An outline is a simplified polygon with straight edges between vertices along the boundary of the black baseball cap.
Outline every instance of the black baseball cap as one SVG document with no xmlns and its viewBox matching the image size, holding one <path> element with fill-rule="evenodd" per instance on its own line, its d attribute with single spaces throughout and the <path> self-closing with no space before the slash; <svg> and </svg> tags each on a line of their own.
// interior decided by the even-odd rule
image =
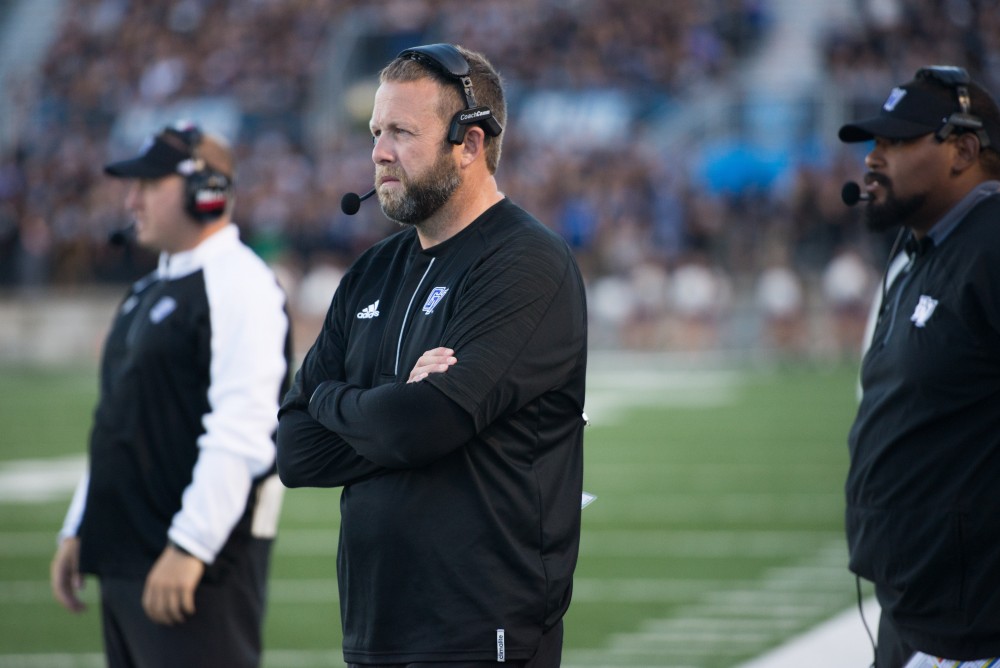
<svg viewBox="0 0 1000 668">
<path fill-rule="evenodd" d="M 111 163 L 104 167 L 105 173 L 113 177 L 155 179 L 174 174 L 186 175 L 194 171 L 193 156 L 193 147 L 201 142 L 201 134 L 195 125 L 178 125 L 165 128 L 157 134 L 147 139 L 140 150 L 140 155 L 134 158 Z"/>
<path fill-rule="evenodd" d="M 890 139 L 912 139 L 936 132 L 946 124 L 952 115 L 963 112 L 954 86 L 943 85 L 932 77 L 920 76 L 919 72 L 914 79 L 892 89 L 882 106 L 878 115 L 842 126 L 838 133 L 840 140 L 846 143 L 867 141 L 879 137 Z M 1000 128 L 986 126 L 985 130 L 993 145 L 1000 143 Z M 948 69 L 961 72 L 960 68 L 928 68 L 933 69 Z"/>
</svg>

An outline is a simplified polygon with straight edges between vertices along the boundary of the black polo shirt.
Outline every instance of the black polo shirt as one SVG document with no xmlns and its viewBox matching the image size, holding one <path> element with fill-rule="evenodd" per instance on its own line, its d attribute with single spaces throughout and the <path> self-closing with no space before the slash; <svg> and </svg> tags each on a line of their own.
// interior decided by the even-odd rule
<svg viewBox="0 0 1000 668">
<path fill-rule="evenodd" d="M 861 371 L 863 397 L 849 436 L 851 463 L 846 485 L 848 534 L 852 570 L 873 582 L 884 610 L 891 615 L 903 639 L 919 650 L 953 659 L 976 659 L 1000 653 L 1000 467 L 1000 199 L 998 182 L 989 182 L 976 189 L 932 230 L 921 244 L 909 244 L 910 262 L 893 283 L 881 310 Z"/>
</svg>

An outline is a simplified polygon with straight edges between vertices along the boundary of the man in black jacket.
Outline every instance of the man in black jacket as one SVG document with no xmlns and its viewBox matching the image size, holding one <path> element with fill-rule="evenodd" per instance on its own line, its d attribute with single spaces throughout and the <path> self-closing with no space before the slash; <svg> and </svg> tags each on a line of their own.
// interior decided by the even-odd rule
<svg viewBox="0 0 1000 668">
<path fill-rule="evenodd" d="M 996 485 L 1000 472 L 1000 155 L 1000 112 L 995 101 L 959 67 L 932 67 L 919 70 L 913 80 L 893 89 L 878 116 L 843 126 L 838 134 L 843 142 L 875 140 L 865 160 L 866 222 L 875 231 L 902 225 L 908 262 L 884 292 L 873 336 L 861 369 L 863 396 L 849 438 L 851 463 L 846 485 L 846 523 L 852 571 L 874 583 L 882 611 L 877 652 L 877 668 L 897 668 L 921 653 L 951 660 L 975 660 L 1000 655 L 1000 499 Z"/>
<path fill-rule="evenodd" d="M 53 595 L 68 609 L 77 613 L 85 607 L 77 594 L 83 572 L 99 576 L 106 655 L 111 668 L 196 666 L 250 668 L 260 664 L 268 566 L 283 490 L 275 474 L 276 414 L 281 393 L 287 387 L 290 341 L 284 294 L 271 270 L 241 241 L 233 218 L 234 155 L 225 140 L 182 122 L 152 137 L 138 157 L 107 165 L 107 174 L 130 181 L 126 202 L 137 243 L 160 252 L 158 269 L 134 284 L 119 306 L 104 346 L 101 367 L 100 396 L 91 433 L 89 467 L 74 496 L 51 568 Z"/>
<path fill-rule="evenodd" d="M 277 470 L 288 486 L 343 486 L 338 567 L 345 659 L 349 665 L 470 667 L 484 665 L 559 666 L 562 642 L 562 618 L 569 604 L 580 533 L 583 409 L 586 359 L 586 308 L 581 275 L 567 245 L 499 191 L 494 178 L 506 108 L 499 76 L 482 55 L 442 43 L 405 50 L 382 71 L 371 121 L 376 190 L 383 212 L 406 228 L 366 251 L 347 272 L 335 294 L 322 331 L 306 358 L 280 411 Z"/>
</svg>

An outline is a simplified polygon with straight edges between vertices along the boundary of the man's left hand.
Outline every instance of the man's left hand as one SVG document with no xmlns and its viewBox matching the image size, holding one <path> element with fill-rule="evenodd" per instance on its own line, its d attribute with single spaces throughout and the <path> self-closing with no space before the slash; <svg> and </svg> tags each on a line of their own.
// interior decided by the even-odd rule
<svg viewBox="0 0 1000 668">
<path fill-rule="evenodd" d="M 424 352 L 409 375 L 407 383 L 419 382 L 427 377 L 432 373 L 442 373 L 447 371 L 449 367 L 458 361 L 454 356 L 454 350 L 444 347 L 439 347 L 434 349 Z"/>
</svg>

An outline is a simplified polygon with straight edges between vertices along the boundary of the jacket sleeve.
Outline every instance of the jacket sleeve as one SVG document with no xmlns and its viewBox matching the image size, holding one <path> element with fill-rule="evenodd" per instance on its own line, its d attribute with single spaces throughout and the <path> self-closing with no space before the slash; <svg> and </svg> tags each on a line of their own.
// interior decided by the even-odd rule
<svg viewBox="0 0 1000 668">
<path fill-rule="evenodd" d="M 458 405 L 428 383 L 390 384 L 364 390 L 338 381 L 328 381 L 320 384 L 309 403 L 309 413 L 317 423 L 343 437 L 359 455 L 385 468 L 394 469 L 421 467 L 432 462 L 466 443 L 475 436 L 476 431 L 471 417 Z"/>
<path fill-rule="evenodd" d="M 307 411 L 297 408 L 289 408 L 281 412 L 277 436 L 278 449 L 277 466 L 280 479 L 287 487 L 335 487 L 351 484 L 383 473 L 383 468 L 362 456 L 341 437 L 312 418 Z"/>
<path fill-rule="evenodd" d="M 198 439 L 199 452 L 190 483 L 182 495 L 181 508 L 173 518 L 168 537 L 205 562 L 212 563 L 244 511 L 253 480 L 269 471 L 275 462 L 274 432 L 277 426 L 278 401 L 287 370 L 285 344 L 289 326 L 285 310 L 285 296 L 271 273 L 253 259 L 235 255 L 224 268 L 210 264 L 205 267 L 205 285 L 211 321 L 211 357 L 208 399 L 211 410 L 202 417 L 205 431 Z"/>
<path fill-rule="evenodd" d="M 350 484 L 384 473 L 385 469 L 362 456 L 338 434 L 315 420 L 308 411 L 309 398 L 319 383 L 327 379 L 340 379 L 344 377 L 344 338 L 337 316 L 339 292 L 335 295 L 320 334 L 306 356 L 278 413 L 277 449 L 277 470 L 282 483 L 289 487 L 336 487 Z"/>
</svg>

